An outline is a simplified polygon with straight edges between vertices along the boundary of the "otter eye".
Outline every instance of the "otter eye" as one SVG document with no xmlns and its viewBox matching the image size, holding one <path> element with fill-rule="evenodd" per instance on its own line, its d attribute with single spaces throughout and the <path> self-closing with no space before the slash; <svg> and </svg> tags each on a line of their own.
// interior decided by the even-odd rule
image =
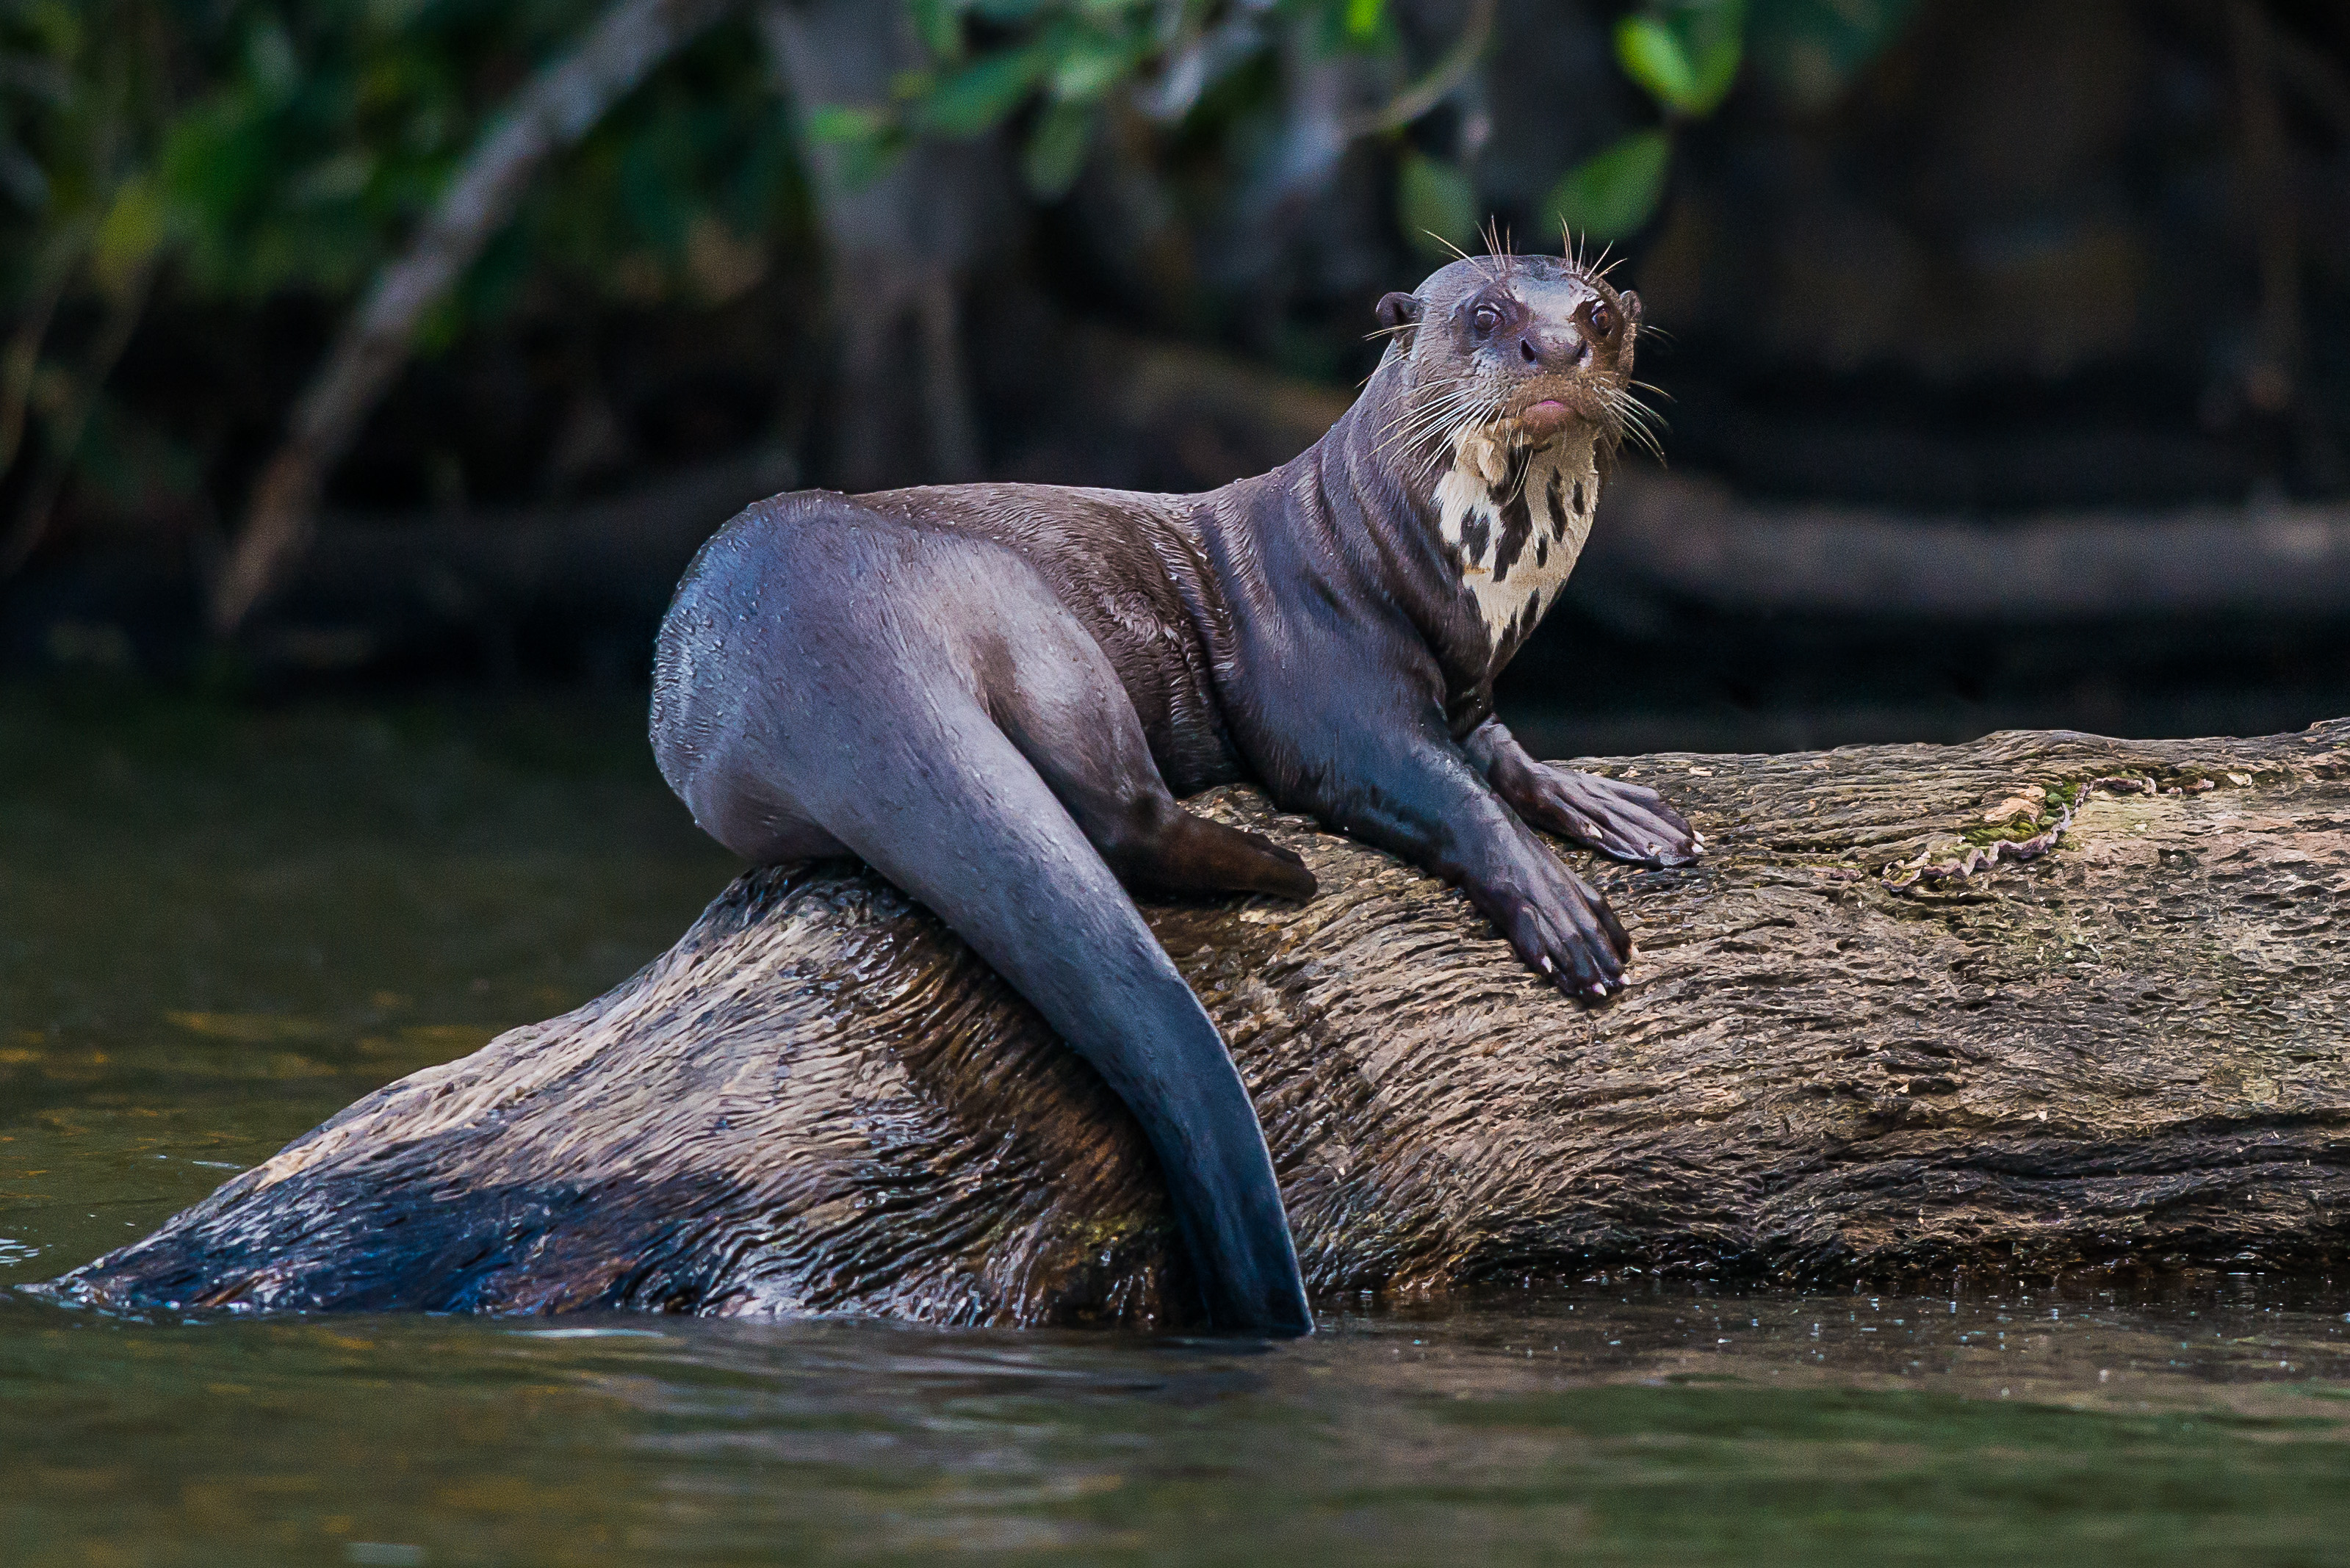
<svg viewBox="0 0 2350 1568">
<path fill-rule="evenodd" d="M 1589 319 L 1593 330 L 1596 335 L 1604 337 L 1611 334 L 1615 326 L 1615 316 L 1608 305 L 1600 301 L 1592 306 Z"/>
<path fill-rule="evenodd" d="M 1503 318 L 1501 310 L 1490 302 L 1477 306 L 1471 316 L 1472 326 L 1481 333 L 1489 334 L 1498 329 Z"/>
</svg>

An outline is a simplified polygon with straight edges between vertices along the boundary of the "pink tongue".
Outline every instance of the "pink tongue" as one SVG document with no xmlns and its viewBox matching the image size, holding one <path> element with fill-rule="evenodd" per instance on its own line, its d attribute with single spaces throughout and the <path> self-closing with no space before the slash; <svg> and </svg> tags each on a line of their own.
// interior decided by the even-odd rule
<svg viewBox="0 0 2350 1568">
<path fill-rule="evenodd" d="M 1566 405 L 1556 400 L 1544 400 L 1529 407 L 1522 418 L 1529 423 L 1544 424 L 1563 422 L 1569 413 Z"/>
</svg>

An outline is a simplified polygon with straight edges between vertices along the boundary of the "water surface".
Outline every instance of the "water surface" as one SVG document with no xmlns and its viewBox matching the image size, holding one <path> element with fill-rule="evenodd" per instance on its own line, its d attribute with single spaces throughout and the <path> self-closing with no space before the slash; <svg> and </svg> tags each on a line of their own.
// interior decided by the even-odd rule
<svg viewBox="0 0 2350 1568">
<path fill-rule="evenodd" d="M 124 1319 L 63 1310 L 12 1291 L 128 1241 L 371 1087 L 596 995 L 671 942 L 733 870 L 667 797 L 644 756 L 636 705 L 559 700 L 250 711 L 122 693 L 0 694 L 0 1563 L 2350 1563 L 2350 1293 L 2327 1282 L 2214 1276 L 2147 1291 L 1877 1295 L 1700 1293 L 1633 1275 L 1565 1281 L 1453 1303 L 1325 1303 L 1324 1334 L 1300 1345 L 917 1329 L 874 1324 L 362 1317 Z"/>
</svg>

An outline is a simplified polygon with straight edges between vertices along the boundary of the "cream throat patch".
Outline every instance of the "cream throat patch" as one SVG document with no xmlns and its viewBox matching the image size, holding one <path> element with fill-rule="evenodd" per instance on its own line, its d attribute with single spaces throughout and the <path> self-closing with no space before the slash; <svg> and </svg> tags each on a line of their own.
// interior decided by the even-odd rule
<svg viewBox="0 0 2350 1568">
<path fill-rule="evenodd" d="M 1437 486 L 1440 532 L 1477 603 L 1497 663 L 1514 651 L 1556 599 L 1587 537 L 1599 490 L 1595 432 L 1572 432 L 1545 447 L 1507 446 L 1481 431 L 1471 431 L 1457 442 L 1452 463 Z"/>
</svg>

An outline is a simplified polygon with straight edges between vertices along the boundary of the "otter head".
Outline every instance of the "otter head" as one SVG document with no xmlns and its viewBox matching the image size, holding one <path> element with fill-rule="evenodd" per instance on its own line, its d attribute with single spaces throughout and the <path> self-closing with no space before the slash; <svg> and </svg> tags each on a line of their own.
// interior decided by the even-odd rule
<svg viewBox="0 0 2350 1568">
<path fill-rule="evenodd" d="M 1391 293 L 1379 301 L 1378 317 L 1392 342 L 1381 364 L 1382 403 L 1389 417 L 1381 449 L 1432 508 L 1443 545 L 1487 628 L 1495 667 L 1515 650 L 1558 593 L 1587 535 L 1603 471 L 1625 437 L 1650 440 L 1631 378 L 1642 313 L 1638 295 L 1612 287 L 1599 271 L 1570 257 L 1501 255 L 1459 260 L 1436 272 L 1411 294 Z"/>
<path fill-rule="evenodd" d="M 1631 377 L 1643 310 L 1637 294 L 1614 288 L 1599 272 L 1568 256 L 1501 255 L 1457 260 L 1430 276 L 1413 294 L 1389 293 L 1377 306 L 1381 328 L 1392 340 L 1388 360 L 1401 373 L 1407 445 L 1456 450 L 1470 440 L 1492 449 L 1536 448 L 1588 435 L 1603 456 L 1611 453 L 1639 418 Z"/>
</svg>

